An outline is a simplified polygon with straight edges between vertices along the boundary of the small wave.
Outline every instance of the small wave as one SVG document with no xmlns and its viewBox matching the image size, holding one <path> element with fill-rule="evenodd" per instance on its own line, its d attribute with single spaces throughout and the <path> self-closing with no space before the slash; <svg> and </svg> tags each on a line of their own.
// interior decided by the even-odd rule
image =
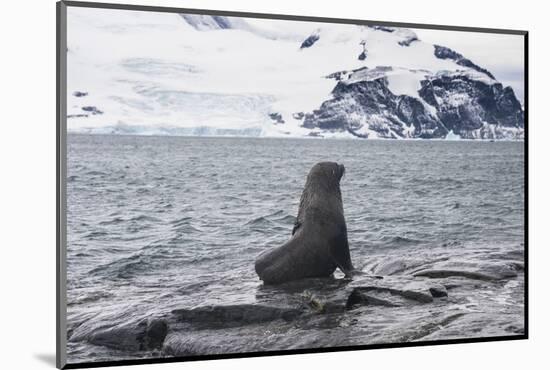
<svg viewBox="0 0 550 370">
<path fill-rule="evenodd" d="M 415 184 L 426 185 L 432 186 L 436 184 L 440 186 L 449 185 L 455 185 L 457 186 L 462 185 L 465 183 L 463 181 L 455 179 L 455 178 L 448 177 L 444 177 L 434 178 L 429 177 L 427 178 L 414 178 L 410 180 Z"/>
<path fill-rule="evenodd" d="M 128 257 L 121 258 L 106 264 L 97 267 L 89 271 L 89 275 L 96 275 L 105 276 L 109 278 L 124 279 L 124 280 L 133 278 L 139 274 L 148 274 L 153 273 L 170 261 L 167 257 L 161 260 L 153 258 L 149 255 L 144 255 L 141 253 L 137 253 Z"/>
<path fill-rule="evenodd" d="M 75 256 L 76 257 L 89 257 L 93 256 L 92 254 L 83 252 L 78 252 L 80 253 L 76 253 Z"/>
<path fill-rule="evenodd" d="M 110 220 L 102 221 L 98 224 L 104 226 L 110 225 L 114 225 L 119 224 L 124 222 L 124 219 L 123 219 L 119 217 L 116 217 Z"/>
<path fill-rule="evenodd" d="M 480 202 L 478 205 L 478 207 L 483 208 L 489 208 L 498 207 L 498 206 L 496 203 L 492 202 L 483 201 L 485 202 Z"/>
<path fill-rule="evenodd" d="M 215 261 L 219 261 L 224 260 L 227 255 L 226 253 L 219 254 L 211 253 L 205 253 L 201 255 L 196 255 L 192 257 L 192 258 L 185 261 L 185 264 L 195 264 L 205 262 Z"/>
<path fill-rule="evenodd" d="M 176 232 L 185 234 L 198 233 L 202 232 L 202 230 L 192 225 L 188 224 L 183 224 L 174 228 Z"/>
<path fill-rule="evenodd" d="M 192 283 L 178 289 L 177 288 L 177 293 L 180 294 L 186 295 L 190 294 L 195 293 L 202 290 L 206 287 L 210 285 L 216 281 L 202 281 L 204 282 L 200 282 Z"/>
<path fill-rule="evenodd" d="M 442 244 L 442 247 L 446 248 L 449 247 L 457 247 L 462 245 L 462 242 L 455 240 L 450 240 L 452 241 L 447 241 Z"/>
<path fill-rule="evenodd" d="M 79 177 L 75 175 L 71 175 L 73 176 L 69 176 L 67 179 L 67 182 L 75 182 L 78 178 Z"/>
<path fill-rule="evenodd" d="M 423 243 L 425 241 L 416 239 L 399 236 L 385 236 L 380 239 L 387 245 L 394 246 L 415 245 Z"/>
<path fill-rule="evenodd" d="M 184 217 L 171 221 L 170 220 L 170 225 L 171 224 L 175 226 L 181 226 L 181 225 L 189 223 L 192 219 L 192 217 Z"/>
<path fill-rule="evenodd" d="M 384 223 L 393 222 L 405 222 L 410 220 L 410 218 L 409 217 L 399 216 L 390 216 L 384 217 L 375 217 L 370 220 L 371 221 L 375 221 Z"/>
<path fill-rule="evenodd" d="M 140 215 L 129 219 L 129 221 L 138 222 L 161 222 L 163 221 L 158 218 L 154 217 L 145 215 Z"/>
<path fill-rule="evenodd" d="M 94 170 L 86 172 L 86 175 L 91 176 L 105 176 L 108 174 L 106 173 L 101 171 L 97 171 Z"/>
<path fill-rule="evenodd" d="M 261 216 L 245 223 L 245 226 L 253 226 L 266 225 L 270 225 L 272 222 L 270 220 L 263 216 Z"/>
<path fill-rule="evenodd" d="M 282 210 L 278 210 L 272 213 L 265 217 L 269 217 L 280 216 L 286 213 Z"/>
<path fill-rule="evenodd" d="M 285 215 L 285 216 L 274 220 L 278 222 L 280 223 L 287 224 L 289 224 L 290 225 L 295 223 L 296 221 L 296 217 L 291 215 Z"/>
<path fill-rule="evenodd" d="M 488 216 L 484 216 L 482 217 L 476 217 L 478 218 L 482 218 L 485 225 L 488 226 L 499 225 L 499 226 L 506 223 L 506 221 L 505 219 L 501 217 Z M 470 226 L 475 226 L 473 225 L 467 225 Z M 477 226 L 479 225 L 474 225 Z"/>
<path fill-rule="evenodd" d="M 96 292 L 84 294 L 77 297 L 76 297 L 68 302 L 67 303 L 68 306 L 83 304 L 92 303 L 98 301 L 102 299 L 110 298 L 114 296 L 112 293 L 104 291 L 98 291 L 100 292 Z"/>
<path fill-rule="evenodd" d="M 436 181 L 442 183 L 462 184 L 463 184 L 463 181 L 458 180 L 454 178 L 448 177 L 441 177 L 436 180 Z"/>
<path fill-rule="evenodd" d="M 85 235 L 85 238 L 89 239 L 93 239 L 99 237 L 103 237 L 108 235 L 108 233 L 104 231 L 92 231 Z"/>
</svg>

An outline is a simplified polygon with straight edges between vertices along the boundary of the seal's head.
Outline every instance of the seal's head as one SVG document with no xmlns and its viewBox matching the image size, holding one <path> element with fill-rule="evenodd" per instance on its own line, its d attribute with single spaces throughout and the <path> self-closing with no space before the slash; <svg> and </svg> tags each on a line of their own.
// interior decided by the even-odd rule
<svg viewBox="0 0 550 370">
<path fill-rule="evenodd" d="M 306 183 L 302 197 L 301 208 L 310 204 L 309 200 L 315 197 L 316 198 L 328 200 L 330 198 L 334 197 L 341 203 L 340 181 L 345 172 L 345 168 L 343 165 L 333 162 L 319 162 L 312 167 L 307 177 Z"/>
<path fill-rule="evenodd" d="M 339 188 L 340 181 L 343 176 L 345 172 L 345 167 L 341 164 L 333 162 L 320 162 L 313 166 L 308 175 L 307 183 L 315 183 L 322 184 L 335 189 Z"/>
</svg>

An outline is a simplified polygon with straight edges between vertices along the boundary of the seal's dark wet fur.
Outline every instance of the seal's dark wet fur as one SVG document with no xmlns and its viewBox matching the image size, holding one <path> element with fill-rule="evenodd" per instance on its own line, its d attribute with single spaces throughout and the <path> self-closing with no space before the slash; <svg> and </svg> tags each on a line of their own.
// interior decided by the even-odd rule
<svg viewBox="0 0 550 370">
<path fill-rule="evenodd" d="M 332 275 L 338 266 L 346 275 L 354 270 L 350 256 L 340 186 L 340 181 L 345 171 L 344 166 L 333 162 L 322 162 L 316 164 L 309 172 L 304 190 L 301 199 L 297 218 L 290 240 L 282 246 L 266 251 L 256 258 L 255 269 L 261 280 L 268 284 L 276 284 L 308 277 L 320 277 Z"/>
</svg>

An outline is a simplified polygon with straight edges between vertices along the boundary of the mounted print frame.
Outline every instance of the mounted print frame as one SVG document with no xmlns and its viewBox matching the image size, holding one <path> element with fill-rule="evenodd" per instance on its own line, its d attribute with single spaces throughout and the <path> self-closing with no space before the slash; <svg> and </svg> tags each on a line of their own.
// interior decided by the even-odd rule
<svg viewBox="0 0 550 370">
<path fill-rule="evenodd" d="M 62 1 L 57 6 L 57 368 L 73 368 L 385 348 L 526 339 L 528 335 L 528 35 L 527 31 L 114 4 Z"/>
</svg>

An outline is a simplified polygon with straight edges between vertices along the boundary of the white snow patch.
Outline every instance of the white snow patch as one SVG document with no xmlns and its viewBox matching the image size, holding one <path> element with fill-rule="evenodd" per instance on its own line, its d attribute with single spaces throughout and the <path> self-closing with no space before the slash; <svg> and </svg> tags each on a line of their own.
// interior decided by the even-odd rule
<svg viewBox="0 0 550 370">
<path fill-rule="evenodd" d="M 446 140 L 454 141 L 459 140 L 461 139 L 460 135 L 455 134 L 453 131 L 454 130 L 450 130 L 446 136 L 445 139 Z"/>
<path fill-rule="evenodd" d="M 150 134 L 201 134 L 216 135 L 234 132 L 266 136 L 306 136 L 312 131 L 301 127 L 303 120 L 293 118 L 294 113 L 307 113 L 319 108 L 323 101 L 330 99 L 336 81 L 324 77 L 338 71 L 350 71 L 366 67 L 362 72 L 351 74 L 348 84 L 363 78 L 387 77 L 390 90 L 397 95 L 406 94 L 419 99 L 434 116 L 436 110 L 417 96 L 421 80 L 442 70 L 467 73 L 485 81 L 488 77 L 470 69 L 458 66 L 452 61 L 435 58 L 432 44 L 416 41 L 406 48 L 397 42 L 415 35 L 412 31 L 396 28 L 390 32 L 354 25 L 228 17 L 231 29 L 226 29 L 209 17 L 203 16 L 193 17 L 191 24 L 178 14 L 68 7 L 68 66 L 67 70 L 68 102 L 68 127 L 69 131 L 94 132 L 118 130 Z M 356 117 L 363 126 L 359 133 L 379 138 L 372 125 L 388 125 L 387 119 L 380 117 Z M 310 48 L 300 49 L 301 42 L 313 33 L 320 37 Z M 326 137 L 353 137 L 349 132 L 321 133 Z M 275 124 L 269 116 L 270 112 L 281 114 L 284 124 Z M 85 107 L 95 107 L 104 114 L 95 114 L 85 111 Z M 367 53 L 366 61 L 357 60 L 364 47 Z M 73 96 L 76 91 L 88 93 L 81 97 Z M 85 113 L 88 118 L 76 118 Z"/>
</svg>

